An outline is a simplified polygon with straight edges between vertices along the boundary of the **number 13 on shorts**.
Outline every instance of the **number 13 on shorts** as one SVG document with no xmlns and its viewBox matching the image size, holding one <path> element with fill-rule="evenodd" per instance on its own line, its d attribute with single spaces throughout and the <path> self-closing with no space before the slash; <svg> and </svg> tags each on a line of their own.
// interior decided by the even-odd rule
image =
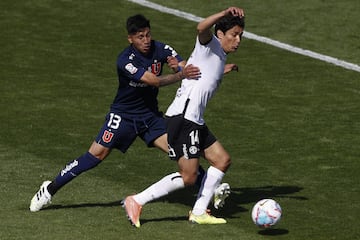
<svg viewBox="0 0 360 240">
<path fill-rule="evenodd" d="M 118 115 L 113 113 L 110 113 L 110 118 L 107 125 L 108 127 L 114 129 L 118 129 L 120 125 L 121 120 L 121 116 Z"/>
</svg>

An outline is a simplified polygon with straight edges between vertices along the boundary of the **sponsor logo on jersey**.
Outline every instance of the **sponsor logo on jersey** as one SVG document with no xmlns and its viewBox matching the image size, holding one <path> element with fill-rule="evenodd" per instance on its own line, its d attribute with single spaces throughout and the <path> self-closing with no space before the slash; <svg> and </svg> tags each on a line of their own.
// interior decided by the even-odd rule
<svg viewBox="0 0 360 240">
<path fill-rule="evenodd" d="M 176 97 L 181 97 L 182 93 L 182 88 L 184 86 L 179 87 L 176 93 Z"/>
<path fill-rule="evenodd" d="M 61 176 L 63 176 L 72 169 L 77 166 L 78 166 L 78 162 L 79 161 L 75 160 L 74 161 L 65 166 L 65 167 L 61 172 Z"/>
<path fill-rule="evenodd" d="M 189 159 L 188 152 L 187 153 L 187 148 L 186 144 L 183 144 L 183 153 L 184 155 L 183 156 L 187 159 Z"/>
<path fill-rule="evenodd" d="M 129 84 L 129 86 L 136 87 L 146 87 L 149 86 L 145 83 L 138 82 L 132 81 L 130 81 Z"/>
<path fill-rule="evenodd" d="M 192 146 L 189 148 L 189 152 L 192 154 L 196 154 L 198 152 L 198 148 L 196 146 Z"/>
<path fill-rule="evenodd" d="M 125 67 L 126 70 L 132 74 L 135 74 L 138 70 L 132 63 L 128 63 Z"/>
<path fill-rule="evenodd" d="M 114 135 L 115 134 L 110 131 L 106 130 L 105 130 L 103 134 L 102 139 L 105 143 L 107 143 L 111 142 L 112 139 Z"/>
</svg>

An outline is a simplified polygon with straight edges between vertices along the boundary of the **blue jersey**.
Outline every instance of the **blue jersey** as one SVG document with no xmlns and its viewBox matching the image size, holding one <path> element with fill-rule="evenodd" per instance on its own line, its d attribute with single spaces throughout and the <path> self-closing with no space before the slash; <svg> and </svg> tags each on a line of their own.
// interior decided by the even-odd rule
<svg viewBox="0 0 360 240">
<path fill-rule="evenodd" d="M 158 88 L 156 87 L 147 85 L 140 80 L 146 71 L 149 71 L 158 76 L 162 74 L 164 64 L 167 64 L 167 56 L 173 56 L 177 58 L 179 62 L 183 60 L 182 59 L 171 46 L 152 40 L 150 53 L 145 56 L 142 54 L 131 45 L 123 50 L 119 55 L 117 61 L 117 68 L 119 84 L 118 90 L 115 98 L 111 106 L 111 111 L 114 111 L 127 114 L 145 114 L 151 112 L 159 115 L 157 96 L 158 96 Z"/>
</svg>

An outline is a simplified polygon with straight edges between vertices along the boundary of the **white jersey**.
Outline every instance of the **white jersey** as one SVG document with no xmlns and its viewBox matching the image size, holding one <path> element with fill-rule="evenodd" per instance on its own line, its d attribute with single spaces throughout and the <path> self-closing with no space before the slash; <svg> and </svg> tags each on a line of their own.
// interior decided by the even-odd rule
<svg viewBox="0 0 360 240">
<path fill-rule="evenodd" d="M 184 116 L 185 119 L 192 121 L 202 126 L 205 122 L 203 118 L 204 113 L 207 103 L 214 94 L 219 86 L 224 72 L 224 68 L 226 61 L 226 54 L 222 48 L 219 40 L 213 34 L 212 40 L 207 44 L 202 46 L 197 36 L 195 47 L 190 57 L 187 62 L 187 64 L 192 64 L 200 68 L 201 76 L 198 80 L 183 79 L 180 87 L 177 91 L 175 98 L 167 110 L 166 116 L 175 116 L 183 113 L 187 101 L 189 100 Z"/>
</svg>

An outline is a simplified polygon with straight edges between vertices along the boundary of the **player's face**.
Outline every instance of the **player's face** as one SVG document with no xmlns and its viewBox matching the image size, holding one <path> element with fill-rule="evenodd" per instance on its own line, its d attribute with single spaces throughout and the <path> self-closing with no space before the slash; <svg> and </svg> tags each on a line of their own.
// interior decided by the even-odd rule
<svg viewBox="0 0 360 240">
<path fill-rule="evenodd" d="M 145 55 L 149 53 L 150 51 L 151 46 L 151 42 L 152 38 L 151 37 L 151 33 L 149 28 L 144 28 L 134 34 L 128 35 L 128 39 L 129 43 L 133 45 L 138 51 Z"/>
<path fill-rule="evenodd" d="M 239 44 L 240 44 L 243 32 L 243 28 L 242 28 L 239 26 L 234 26 L 234 27 L 228 30 L 225 34 L 221 32 L 221 34 L 218 34 L 222 47 L 226 53 L 228 53 L 235 52 L 239 46 Z"/>
</svg>

